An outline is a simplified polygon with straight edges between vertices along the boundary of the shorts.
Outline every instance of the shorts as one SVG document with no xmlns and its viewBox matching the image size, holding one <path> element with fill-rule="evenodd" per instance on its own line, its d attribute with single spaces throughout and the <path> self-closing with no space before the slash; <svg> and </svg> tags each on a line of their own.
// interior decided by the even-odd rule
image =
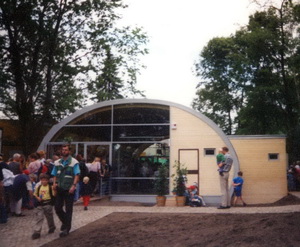
<svg viewBox="0 0 300 247">
<path fill-rule="evenodd" d="M 234 194 L 237 198 L 238 197 L 242 196 L 242 191 L 240 190 L 234 190 Z"/>
</svg>

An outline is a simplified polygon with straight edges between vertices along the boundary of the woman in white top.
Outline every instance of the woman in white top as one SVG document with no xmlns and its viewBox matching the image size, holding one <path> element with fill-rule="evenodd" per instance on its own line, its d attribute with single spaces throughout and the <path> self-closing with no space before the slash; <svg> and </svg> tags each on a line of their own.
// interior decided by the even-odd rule
<svg viewBox="0 0 300 247">
<path fill-rule="evenodd" d="M 99 157 L 95 157 L 94 161 L 91 163 L 87 164 L 87 166 L 89 170 L 90 185 L 91 185 L 93 193 L 95 189 L 98 181 L 100 177 L 101 167 L 101 158 Z"/>
</svg>

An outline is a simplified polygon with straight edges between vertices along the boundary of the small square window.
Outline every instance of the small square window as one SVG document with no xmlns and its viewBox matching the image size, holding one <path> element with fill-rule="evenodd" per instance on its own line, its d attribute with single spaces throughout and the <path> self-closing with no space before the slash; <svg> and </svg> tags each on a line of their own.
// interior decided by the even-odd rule
<svg viewBox="0 0 300 247">
<path fill-rule="evenodd" d="M 279 154 L 277 153 L 269 153 L 268 156 L 269 160 L 278 160 L 279 158 Z"/>
<path fill-rule="evenodd" d="M 207 155 L 215 155 L 215 148 L 205 148 L 204 150 L 204 154 Z"/>
</svg>

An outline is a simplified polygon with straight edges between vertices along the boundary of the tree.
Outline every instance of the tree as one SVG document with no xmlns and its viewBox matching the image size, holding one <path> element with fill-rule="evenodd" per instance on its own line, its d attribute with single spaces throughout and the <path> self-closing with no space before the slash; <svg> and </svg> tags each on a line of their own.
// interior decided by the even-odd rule
<svg viewBox="0 0 300 247">
<path fill-rule="evenodd" d="M 215 38 L 211 40 L 201 53 L 201 61 L 196 64 L 196 75 L 204 79 L 198 84 L 197 98 L 193 101 L 193 107 L 206 115 L 218 124 L 223 129 L 225 133 L 230 134 L 234 133 L 235 116 L 237 111 L 241 108 L 244 98 L 244 90 L 248 77 L 246 72 L 247 68 L 245 59 L 242 55 L 242 51 L 236 46 L 234 37 L 227 38 Z"/>
<path fill-rule="evenodd" d="M 39 1 L 11 0 L 2 0 L 0 4 L 0 109 L 6 117 L 18 119 L 22 134 L 23 150 L 26 155 L 35 149 L 45 132 L 57 121 L 82 105 L 88 99 L 91 92 L 94 100 L 99 101 L 95 98 L 93 83 L 102 78 L 109 77 L 108 73 L 114 74 L 112 83 L 118 84 L 117 91 L 128 87 L 135 94 L 134 87 L 136 80 L 134 76 L 139 70 L 139 63 L 132 63 L 131 60 L 138 61 L 138 55 L 148 53 L 144 46 L 148 40 L 140 28 L 132 28 L 117 29 L 113 26 L 119 18 L 115 11 L 125 7 L 120 0 L 109 1 L 99 0 L 43 0 Z M 121 76 L 127 76 L 128 80 L 120 80 Z M 98 100 L 106 99 L 108 97 L 102 97 Z M 122 74 L 117 73 L 122 70 Z"/>
<path fill-rule="evenodd" d="M 299 20 L 300 7 L 299 3 L 296 4 L 291 1 L 283 0 L 279 7 L 269 6 L 266 10 L 258 11 L 250 16 L 248 25 L 242 28 L 229 38 L 233 43 L 229 46 L 225 57 L 215 52 L 212 64 L 205 73 L 199 74 L 209 79 L 203 88 L 197 92 L 202 94 L 208 94 L 207 85 L 211 84 L 218 85 L 223 81 L 214 76 L 220 71 L 227 76 L 226 77 L 230 95 L 234 98 L 238 98 L 238 107 L 235 107 L 235 116 L 236 128 L 235 133 L 240 134 L 279 134 L 286 133 L 288 138 L 287 150 L 290 155 L 291 160 L 298 159 L 300 155 L 298 151 L 300 147 L 299 132 L 300 106 L 299 89 L 300 91 L 299 74 L 300 50 L 299 36 L 300 18 Z M 227 108 L 226 102 L 219 102 L 220 98 L 227 96 L 228 92 L 225 87 L 220 91 L 217 92 L 223 96 L 218 98 L 212 96 L 210 99 L 213 103 L 217 102 L 220 108 L 218 118 L 225 122 L 228 117 L 225 113 Z M 197 70 L 203 69 L 203 65 L 210 59 L 202 53 L 200 66 Z M 232 83 L 238 86 L 236 91 L 229 87 Z M 217 65 L 213 63 L 220 59 L 225 62 Z M 240 67 L 232 66 L 235 62 L 243 64 Z M 215 43 L 211 50 L 219 48 Z M 238 55 L 237 59 L 230 54 Z M 211 105 L 206 105 L 204 100 L 205 107 L 211 107 Z M 232 110 L 235 105 L 232 103 L 228 103 L 232 105 Z M 227 129 L 222 126 L 227 133 Z M 201 99 L 200 97 L 193 102 Z M 234 61 L 228 58 L 232 57 Z"/>
</svg>

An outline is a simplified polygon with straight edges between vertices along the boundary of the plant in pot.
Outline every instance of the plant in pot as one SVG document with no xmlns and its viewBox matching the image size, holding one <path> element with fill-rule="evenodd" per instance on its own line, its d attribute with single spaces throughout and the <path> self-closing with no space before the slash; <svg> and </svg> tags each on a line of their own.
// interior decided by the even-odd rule
<svg viewBox="0 0 300 247">
<path fill-rule="evenodd" d="M 169 178 L 168 180 L 169 175 L 169 171 L 166 165 L 161 165 L 158 170 L 158 172 L 155 179 L 155 183 L 154 185 L 155 191 L 157 195 L 156 199 L 157 203 L 157 206 L 165 206 L 166 198 L 166 196 L 164 195 L 168 194 L 169 186 Z"/>
<path fill-rule="evenodd" d="M 185 195 L 186 191 L 186 187 L 187 177 L 186 178 L 187 172 L 187 168 L 182 164 L 178 161 L 175 161 L 175 163 L 173 167 L 175 171 L 176 172 L 172 175 L 173 179 L 174 192 L 176 193 L 176 202 L 177 206 L 184 206 L 186 201 L 186 197 Z"/>
</svg>

